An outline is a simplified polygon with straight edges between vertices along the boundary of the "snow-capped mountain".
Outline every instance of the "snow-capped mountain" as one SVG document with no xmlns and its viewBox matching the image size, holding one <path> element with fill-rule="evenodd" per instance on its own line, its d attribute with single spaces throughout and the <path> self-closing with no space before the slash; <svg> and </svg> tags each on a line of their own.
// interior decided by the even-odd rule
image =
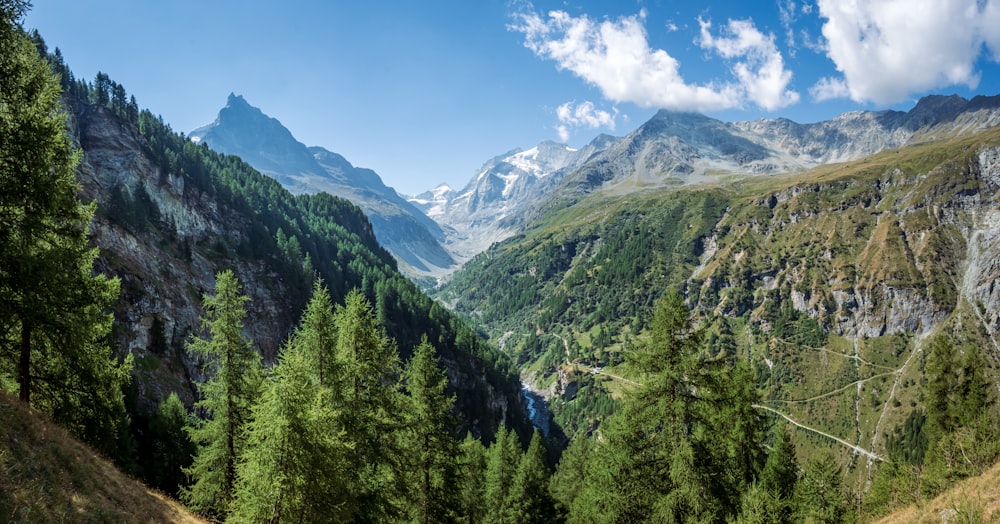
<svg viewBox="0 0 1000 524">
<path fill-rule="evenodd" d="M 485 163 L 463 190 L 457 192 L 444 185 L 408 200 L 438 222 L 446 231 L 448 247 L 459 260 L 465 260 L 489 247 L 492 243 L 502 240 L 517 232 L 522 224 L 525 209 L 547 194 L 549 188 L 557 184 L 564 175 L 581 165 L 614 139 L 603 135 L 584 148 L 578 150 L 552 141 L 545 141 L 528 150 L 517 149 L 493 158 Z"/>
<path fill-rule="evenodd" d="M 432 218 L 442 215 L 446 211 L 447 205 L 454 197 L 457 194 L 448 184 L 444 183 L 431 190 L 409 198 L 408 201 L 427 215 Z"/>
<path fill-rule="evenodd" d="M 450 271 L 457 263 L 442 245 L 446 236 L 441 226 L 383 182 L 377 173 L 369 169 L 355 167 L 342 156 L 320 147 L 308 147 L 300 142 L 277 120 L 266 115 L 259 109 L 250 105 L 242 96 L 230 94 L 226 106 L 221 109 L 215 121 L 189 133 L 191 140 L 206 143 L 214 150 L 239 156 L 259 171 L 276 179 L 294 194 L 325 192 L 350 200 L 360 207 L 368 217 L 378 240 L 400 263 L 401 271 L 415 277 L 438 275 Z"/>
</svg>

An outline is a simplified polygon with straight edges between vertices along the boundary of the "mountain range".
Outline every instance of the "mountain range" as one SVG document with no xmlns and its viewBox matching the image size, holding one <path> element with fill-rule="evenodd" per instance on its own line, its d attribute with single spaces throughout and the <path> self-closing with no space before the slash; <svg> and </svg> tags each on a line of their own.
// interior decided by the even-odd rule
<svg viewBox="0 0 1000 524">
<path fill-rule="evenodd" d="M 782 118 L 727 123 L 701 114 L 661 110 L 633 132 L 621 137 L 600 135 L 580 149 L 546 140 L 527 150 L 515 149 L 486 161 L 460 191 L 445 185 L 408 198 L 400 195 L 371 170 L 354 166 L 341 155 L 320 147 L 308 147 L 297 141 L 286 127 L 233 93 L 213 123 L 192 131 L 188 137 L 221 152 L 238 155 L 257 169 L 274 178 L 294 194 L 325 192 L 351 200 L 367 214 L 380 243 L 399 261 L 402 272 L 430 287 L 493 244 L 516 235 L 544 214 L 572 205 L 594 190 L 622 194 L 659 188 L 719 182 L 735 176 L 760 176 L 800 172 L 825 164 L 855 160 L 889 148 L 946 138 L 1000 124 L 1000 96 L 965 99 L 957 95 L 924 97 L 909 111 L 853 111 L 823 122 L 801 124 Z"/>
<path fill-rule="evenodd" d="M 889 148 L 942 139 L 991 127 L 1000 123 L 1000 96 L 965 99 L 956 95 L 946 96 L 936 95 L 923 98 L 909 111 L 853 111 L 819 123 L 801 124 L 782 118 L 728 123 L 699 114 L 662 110 L 634 131 L 620 138 L 601 134 L 580 150 L 548 141 L 526 151 L 514 150 L 487 161 L 461 192 L 442 187 L 409 199 L 440 224 L 448 236 L 447 244 L 461 261 L 518 232 L 545 212 L 571 205 L 587 194 L 600 189 L 622 194 L 664 187 L 719 182 L 735 175 L 756 176 L 802 172 L 820 165 L 855 160 Z"/>
</svg>

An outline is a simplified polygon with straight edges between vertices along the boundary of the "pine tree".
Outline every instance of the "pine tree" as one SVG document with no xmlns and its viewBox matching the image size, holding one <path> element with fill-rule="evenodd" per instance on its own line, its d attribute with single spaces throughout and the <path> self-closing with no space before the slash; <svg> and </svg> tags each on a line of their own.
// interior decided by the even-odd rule
<svg viewBox="0 0 1000 524">
<path fill-rule="evenodd" d="M 485 476 L 487 469 L 487 450 L 480 440 L 473 437 L 470 432 L 460 445 L 460 452 L 457 462 L 459 478 L 457 485 L 459 492 L 459 521 L 470 524 L 485 521 Z"/>
<path fill-rule="evenodd" d="M 321 279 L 316 279 L 312 296 L 302 316 L 301 324 L 295 336 L 297 346 L 305 353 L 304 357 L 315 366 L 316 377 L 320 386 L 330 388 L 335 391 L 339 389 L 345 373 L 336 360 L 336 352 L 338 336 L 333 304 L 329 291 Z"/>
<path fill-rule="evenodd" d="M 168 397 L 160 402 L 150 424 L 149 440 L 153 442 L 150 464 L 153 469 L 148 476 L 154 486 L 173 495 L 177 494 L 184 481 L 183 469 L 189 467 L 196 450 L 184 428 L 190 424 L 189 415 L 177 394 L 172 392 Z"/>
<path fill-rule="evenodd" d="M 555 503 L 548 490 L 550 473 L 545 463 L 545 451 L 540 433 L 535 430 L 527 450 L 521 458 L 507 494 L 506 508 L 508 513 L 504 521 L 517 524 L 534 523 L 545 523 L 552 522 L 555 517 Z"/>
<path fill-rule="evenodd" d="M 245 305 L 250 299 L 242 294 L 238 280 L 230 269 L 217 274 L 214 296 L 204 296 L 205 316 L 202 320 L 203 327 L 208 333 L 206 338 L 194 338 L 187 346 L 192 356 L 205 359 L 205 370 L 209 378 L 198 386 L 202 399 L 195 404 L 208 418 L 198 420 L 188 431 L 199 449 L 191 467 L 184 471 L 194 483 L 182 490 L 181 497 L 188 506 L 199 512 L 213 516 L 225 516 L 234 493 L 237 461 L 244 448 L 246 424 L 250 421 L 250 409 L 260 390 L 261 372 L 260 358 L 243 333 L 243 322 L 246 315 Z"/>
<path fill-rule="evenodd" d="M 560 516 L 565 516 L 584 487 L 584 483 L 589 457 L 593 448 L 593 440 L 579 433 L 563 452 L 556 470 L 550 480 L 550 490 Z"/>
<path fill-rule="evenodd" d="M 795 454 L 795 448 L 784 424 L 780 424 L 775 431 L 775 436 L 773 445 L 760 476 L 758 487 L 769 495 L 772 506 L 767 508 L 769 512 L 775 515 L 782 521 L 787 521 L 791 516 L 791 501 L 798 479 L 798 465 Z"/>
<path fill-rule="evenodd" d="M 688 311 L 679 295 L 671 291 L 656 307 L 648 341 L 626 355 L 629 364 L 642 375 L 642 386 L 629 393 L 621 409 L 601 429 L 602 442 L 596 446 L 588 465 L 586 486 L 572 505 L 568 521 L 603 521 L 610 522 L 656 520 L 673 521 L 712 521 L 735 515 L 741 504 L 740 497 L 760 471 L 764 455 L 761 446 L 762 418 L 751 408 L 755 395 L 749 369 L 744 365 L 729 366 L 725 360 L 704 358 L 703 331 L 691 327 Z"/>
<path fill-rule="evenodd" d="M 404 456 L 409 457 L 410 521 L 419 523 L 446 522 L 455 521 L 457 516 L 456 506 L 457 498 L 453 494 L 457 474 L 456 467 L 458 444 L 453 435 L 455 422 L 453 412 L 454 396 L 446 394 L 447 377 L 439 365 L 435 350 L 425 337 L 416 349 L 404 373 L 405 389 L 409 393 L 404 448 Z"/>
<path fill-rule="evenodd" d="M 485 480 L 484 498 L 485 502 L 485 513 L 483 523 L 510 523 L 510 500 L 508 493 L 518 468 L 522 454 L 517 435 L 514 431 L 501 426 L 496 433 L 495 441 L 489 448 L 487 454 L 487 465 Z"/>
<path fill-rule="evenodd" d="M 114 457 L 127 427 L 121 388 L 130 381 L 131 358 L 119 365 L 106 342 L 113 320 L 107 311 L 119 294 L 119 281 L 92 274 L 97 251 L 88 244 L 88 230 L 95 204 L 84 205 L 76 198 L 79 188 L 74 174 L 79 156 L 73 151 L 60 98 L 60 83 L 18 22 L 30 3 L 16 0 L 1 0 L 0 5 L 0 155 L 0 367 L 0 382 L 16 379 L 21 400 L 51 413 L 55 420 Z"/>
<path fill-rule="evenodd" d="M 802 478 L 798 482 L 794 496 L 796 521 L 830 524 L 843 522 L 848 514 L 848 505 L 841 484 L 841 470 L 837 465 L 832 454 L 828 452 L 824 452 L 810 462 L 807 466 Z"/>
<path fill-rule="evenodd" d="M 358 522 L 382 522 L 398 518 L 402 512 L 401 496 L 405 491 L 403 465 L 399 439 L 400 434 L 403 400 L 398 387 L 399 358 L 393 343 L 378 326 L 370 302 L 356 289 L 345 298 L 345 305 L 338 308 L 335 316 L 337 338 L 336 355 L 346 377 L 336 398 L 343 399 L 338 407 L 339 427 L 347 429 L 348 449 L 347 465 L 353 476 L 350 483 L 352 498 L 359 511 L 352 519 Z"/>
<path fill-rule="evenodd" d="M 345 483 L 347 475 L 344 457 L 347 450 L 343 442 L 344 431 L 336 431 L 335 413 L 328 405 L 329 400 L 319 382 L 315 364 L 297 342 L 306 330 L 302 329 L 283 349 L 272 375 L 266 382 L 261 400 L 253 407 L 253 417 L 248 427 L 246 449 L 238 466 L 235 498 L 229 519 L 236 522 L 279 522 L 284 521 L 309 522 L 346 521 L 355 508 L 350 505 Z"/>
<path fill-rule="evenodd" d="M 778 502 L 774 494 L 757 483 L 752 483 L 748 490 L 742 494 L 740 511 L 732 522 L 736 524 L 778 524 L 789 521 L 786 515 L 773 511 Z"/>
</svg>

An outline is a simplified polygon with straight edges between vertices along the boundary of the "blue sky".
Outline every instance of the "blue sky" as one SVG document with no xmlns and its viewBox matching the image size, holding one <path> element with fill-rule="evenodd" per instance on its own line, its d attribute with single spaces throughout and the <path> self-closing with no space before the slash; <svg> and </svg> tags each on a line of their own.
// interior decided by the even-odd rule
<svg viewBox="0 0 1000 524">
<path fill-rule="evenodd" d="M 146 108 L 161 115 L 176 130 L 186 132 L 212 121 L 232 91 L 284 123 L 301 142 L 339 152 L 355 165 L 375 169 L 387 184 L 408 195 L 445 183 L 461 189 L 485 160 L 514 148 L 529 148 L 547 138 L 579 147 L 601 132 L 624 136 L 662 108 L 697 111 L 728 121 L 777 116 L 812 123 L 853 109 L 906 109 L 927 93 L 1000 95 L 1000 0 L 931 0 L 597 1 L 443 0 L 411 1 L 119 0 L 36 0 L 23 25 L 38 29 L 51 48 L 59 47 L 76 76 L 92 80 L 99 70 L 108 73 Z"/>
</svg>

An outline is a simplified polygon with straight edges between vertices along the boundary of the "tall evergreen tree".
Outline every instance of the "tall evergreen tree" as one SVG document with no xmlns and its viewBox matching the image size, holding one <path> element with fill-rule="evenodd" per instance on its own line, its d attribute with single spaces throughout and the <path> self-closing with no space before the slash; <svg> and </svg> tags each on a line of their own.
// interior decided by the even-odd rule
<svg viewBox="0 0 1000 524">
<path fill-rule="evenodd" d="M 774 441 L 760 476 L 762 488 L 784 498 L 791 497 L 798 478 L 798 465 L 795 454 L 795 448 L 785 424 L 779 424 L 774 432 Z"/>
<path fill-rule="evenodd" d="M 828 524 L 842 523 L 848 515 L 848 504 L 841 483 L 841 471 L 832 454 L 828 452 L 823 452 L 808 464 L 802 477 L 798 482 L 794 496 L 796 521 Z"/>
<path fill-rule="evenodd" d="M 768 512 L 774 515 L 782 521 L 788 521 L 791 517 L 791 508 L 792 498 L 798 479 L 799 469 L 795 454 L 795 448 L 784 424 L 779 424 L 776 429 L 774 441 L 760 476 L 759 488 L 769 494 L 772 506 L 768 507 Z"/>
<path fill-rule="evenodd" d="M 295 335 L 296 345 L 305 353 L 304 357 L 314 366 L 317 380 L 320 386 L 338 390 L 345 372 L 336 360 L 336 352 L 338 336 L 333 304 L 329 291 L 321 279 L 316 279 L 311 299 L 303 313 L 300 325 Z"/>
<path fill-rule="evenodd" d="M 760 471 L 763 456 L 761 441 L 762 418 L 750 408 L 755 396 L 749 372 L 744 365 L 732 367 L 724 360 L 704 358 L 703 352 L 703 331 L 692 328 L 688 311 L 679 295 L 671 291 L 660 301 L 655 312 L 648 340 L 626 356 L 630 365 L 642 374 L 642 385 L 628 395 L 621 409 L 601 428 L 603 441 L 596 446 L 588 468 L 586 486 L 571 506 L 570 521 L 712 521 L 734 515 L 740 508 L 740 497 Z"/>
<path fill-rule="evenodd" d="M 567 514 L 574 501 L 583 489 L 588 461 L 594 445 L 593 440 L 582 434 L 578 434 L 563 452 L 556 470 L 550 480 L 550 489 L 558 512 L 562 517 Z"/>
<path fill-rule="evenodd" d="M 410 503 L 410 521 L 420 523 L 451 522 L 457 519 L 456 497 L 454 491 L 457 474 L 458 443 L 453 435 L 455 423 L 453 414 L 454 396 L 446 394 L 447 378 L 439 364 L 435 349 L 425 337 L 417 347 L 404 373 L 405 388 L 409 395 L 403 451 L 408 460 Z"/>
<path fill-rule="evenodd" d="M 483 523 L 510 523 L 510 508 L 511 499 L 507 496 L 517 471 L 521 459 L 522 453 L 517 434 L 513 431 L 501 426 L 497 431 L 494 443 L 488 448 L 484 490 L 485 512 Z"/>
<path fill-rule="evenodd" d="M 121 388 L 130 380 L 131 359 L 119 364 L 106 341 L 113 320 L 107 311 L 119 294 L 119 281 L 92 274 L 97 251 L 88 244 L 88 229 L 95 207 L 79 202 L 75 168 L 79 159 L 71 144 L 60 99 L 60 83 L 19 23 L 30 3 L 17 0 L 0 0 L 0 219 L 0 376 L 17 381 L 20 400 L 50 412 L 54 419 L 113 456 L 126 426 Z"/>
<path fill-rule="evenodd" d="M 555 503 L 548 490 L 550 473 L 546 464 L 546 453 L 539 430 L 535 430 L 527 450 L 521 458 L 507 494 L 507 501 L 505 505 L 509 515 L 503 521 L 517 524 L 536 523 L 549 523 L 555 519 Z"/>
<path fill-rule="evenodd" d="M 485 492 L 485 476 L 487 469 L 487 450 L 479 439 L 475 438 L 469 433 L 460 445 L 460 453 L 457 461 L 459 477 L 457 485 L 460 510 L 460 522 L 471 524 L 485 521 Z"/>
<path fill-rule="evenodd" d="M 189 467 L 196 450 L 185 429 L 190 424 L 189 415 L 177 394 L 172 392 L 168 397 L 160 402 L 150 422 L 150 434 L 148 438 L 152 444 L 152 450 L 148 465 L 153 469 L 146 474 L 154 486 L 176 496 L 184 482 L 183 468 Z"/>
<path fill-rule="evenodd" d="M 239 464 L 235 498 L 229 520 L 239 522 L 314 522 L 347 521 L 355 509 L 350 503 L 346 483 L 344 431 L 338 431 L 334 422 L 335 414 L 319 381 L 315 364 L 294 338 L 283 349 L 272 375 L 266 382 L 261 400 L 253 407 L 253 418 L 248 427 L 247 446 Z M 302 336 L 305 330 L 300 330 L 296 336 Z"/>
<path fill-rule="evenodd" d="M 344 306 L 338 308 L 336 313 L 337 337 L 336 354 L 345 376 L 338 398 L 342 399 L 338 413 L 340 426 L 348 430 L 348 467 L 353 476 L 350 483 L 353 498 L 359 511 L 352 519 L 358 522 L 382 522 L 399 518 L 403 511 L 401 496 L 405 491 L 403 465 L 399 440 L 403 401 L 399 386 L 399 357 L 393 343 L 379 327 L 370 303 L 359 291 L 355 290 L 347 295 Z"/>
<path fill-rule="evenodd" d="M 245 443 L 245 428 L 250 419 L 251 406 L 260 393 L 261 365 L 259 356 L 243 333 L 246 304 L 250 299 L 243 295 L 238 280 L 230 269 L 217 274 L 214 296 L 204 296 L 205 317 L 201 320 L 208 336 L 194 339 L 188 344 L 188 352 L 205 360 L 204 369 L 209 378 L 198 386 L 202 398 L 195 404 L 206 416 L 188 429 L 192 439 L 198 445 L 198 452 L 191 467 L 184 470 L 193 483 L 181 491 L 182 500 L 190 507 L 202 513 L 213 516 L 222 516 L 226 514 L 233 496 L 236 477 L 236 465 Z"/>
</svg>

